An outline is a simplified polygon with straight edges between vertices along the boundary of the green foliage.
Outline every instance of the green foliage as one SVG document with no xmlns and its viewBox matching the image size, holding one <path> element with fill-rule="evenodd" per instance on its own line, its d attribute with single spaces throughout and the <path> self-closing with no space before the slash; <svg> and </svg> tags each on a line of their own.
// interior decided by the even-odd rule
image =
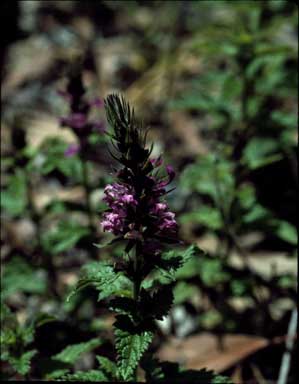
<svg viewBox="0 0 299 384">
<path fill-rule="evenodd" d="M 8 212 L 12 217 L 16 217 L 24 214 L 26 208 L 28 203 L 27 194 L 26 176 L 23 170 L 17 167 L 14 174 L 10 176 L 8 181 L 7 188 L 1 192 L 1 200 L 0 198 L 1 209 Z"/>
<path fill-rule="evenodd" d="M 2 297 L 3 299 L 17 292 L 32 293 L 37 294 L 41 294 L 45 293 L 47 285 L 45 277 L 41 270 L 35 270 L 23 259 L 21 257 L 15 256 L 11 261 L 7 263 L 4 269 L 1 281 L 2 293 Z"/>
<path fill-rule="evenodd" d="M 116 378 L 117 374 L 117 365 L 109 359 L 107 357 L 101 356 L 96 356 L 96 357 L 101 369 L 109 379 L 109 380 L 113 381 Z"/>
<path fill-rule="evenodd" d="M 68 346 L 59 353 L 52 357 L 52 359 L 57 360 L 64 363 L 73 364 L 81 357 L 81 355 L 94 349 L 100 345 L 101 345 L 102 341 L 98 338 L 94 338 L 87 342 L 83 342 L 78 344 Z"/>
<path fill-rule="evenodd" d="M 33 341 L 35 329 L 33 324 L 29 325 L 26 324 L 22 326 L 19 324 L 15 316 L 5 304 L 1 301 L 1 361 L 7 361 L 15 371 L 22 375 L 26 375 L 30 371 L 32 358 L 36 355 L 37 351 L 36 349 L 25 350 Z"/>
<path fill-rule="evenodd" d="M 176 285 L 174 289 L 174 305 L 178 305 L 186 301 L 190 298 L 194 297 L 197 294 L 198 290 L 196 286 L 190 284 L 183 281 L 179 281 Z"/>
<path fill-rule="evenodd" d="M 38 350 L 30 350 L 17 357 L 13 356 L 15 357 L 9 356 L 8 361 L 17 372 L 22 375 L 25 375 L 30 371 L 31 367 L 31 362 L 32 358 L 36 355 L 37 351 Z"/>
<path fill-rule="evenodd" d="M 189 260 L 193 260 L 193 257 L 198 256 L 201 252 L 197 246 L 191 244 L 186 250 L 176 249 L 172 249 L 168 251 L 162 253 L 161 259 L 157 259 L 156 266 L 159 268 L 167 272 L 172 276 L 175 272 L 185 265 Z"/>
<path fill-rule="evenodd" d="M 199 224 L 211 230 L 215 230 L 220 229 L 223 227 L 223 221 L 221 217 L 221 215 L 218 209 L 212 207 L 206 206 L 201 206 L 197 211 L 188 213 L 181 216 L 180 221 L 183 224 L 190 222 L 194 223 Z"/>
<path fill-rule="evenodd" d="M 116 312 L 121 314 L 128 315 L 132 318 L 134 322 L 145 322 L 151 324 L 155 320 L 162 320 L 168 313 L 172 305 L 173 301 L 172 285 L 163 285 L 151 294 L 149 291 L 142 288 L 140 292 L 140 299 L 137 304 L 133 299 L 124 297 L 119 297 L 115 299 L 110 301 L 110 309 Z"/>
<path fill-rule="evenodd" d="M 247 165 L 250 170 L 253 170 L 267 165 L 273 162 L 278 161 L 282 159 L 282 154 L 278 153 L 279 149 L 279 145 L 277 140 L 269 138 L 263 137 L 265 138 L 259 137 L 255 137 L 250 140 L 245 148 L 243 154 L 243 158 L 242 160 L 246 166 Z"/>
<path fill-rule="evenodd" d="M 41 154 L 43 155 L 42 160 L 37 163 L 40 168 L 40 172 L 44 175 L 46 175 L 55 170 L 59 171 L 67 177 L 73 180 L 78 182 L 82 182 L 82 163 L 79 157 L 76 155 L 67 158 L 64 154 L 67 148 L 68 148 L 68 144 L 58 138 L 53 137 L 48 139 L 41 145 L 39 157 Z"/>
<path fill-rule="evenodd" d="M 78 242 L 78 241 L 89 233 L 89 229 L 75 222 L 67 221 L 61 221 L 57 227 L 49 231 L 44 233 L 42 237 L 42 243 L 44 250 L 52 254 L 57 254 L 68 250 L 73 248 Z"/>
<path fill-rule="evenodd" d="M 276 233 L 278 237 L 287 242 L 295 246 L 296 245 L 297 245 L 298 240 L 298 236 L 296 228 L 292 225 L 286 221 L 281 221 L 283 220 L 279 221 L 276 229 Z"/>
<path fill-rule="evenodd" d="M 90 285 L 95 287 L 99 292 L 98 300 L 102 300 L 110 296 L 120 296 L 130 288 L 131 282 L 120 272 L 115 272 L 113 266 L 108 263 L 102 262 L 94 262 L 90 263 L 83 267 L 83 272 L 82 277 L 77 284 L 74 290 L 69 294 L 68 300 L 76 293 L 82 289 Z"/>
<path fill-rule="evenodd" d="M 189 191 L 195 191 L 208 196 L 213 200 L 216 205 L 222 203 L 224 198 L 229 199 L 233 196 L 235 181 L 233 175 L 234 168 L 233 163 L 223 158 L 217 158 L 214 154 L 210 154 L 201 157 L 196 164 L 189 165 L 182 174 L 180 180 L 181 186 Z"/>
<path fill-rule="evenodd" d="M 118 374 L 121 380 L 127 381 L 134 380 L 134 372 L 144 352 L 145 352 L 153 338 L 153 334 L 151 332 L 145 331 L 139 334 L 131 334 L 130 332 L 117 328 L 115 330 L 115 343 L 118 356 L 117 359 Z"/>
</svg>

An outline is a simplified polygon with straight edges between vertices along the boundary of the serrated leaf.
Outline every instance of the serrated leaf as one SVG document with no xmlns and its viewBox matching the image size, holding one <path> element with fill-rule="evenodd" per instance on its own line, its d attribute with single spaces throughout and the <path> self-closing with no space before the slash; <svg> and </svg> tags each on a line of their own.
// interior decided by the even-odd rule
<svg viewBox="0 0 299 384">
<path fill-rule="evenodd" d="M 113 379 L 116 377 L 117 371 L 117 367 L 116 363 L 112 362 L 111 360 L 106 357 L 102 356 L 96 356 L 96 358 L 98 361 L 100 365 L 101 370 L 104 371 L 105 374 Z"/>
<path fill-rule="evenodd" d="M 115 331 L 115 341 L 117 353 L 118 353 L 117 364 L 119 374 L 123 380 L 128 381 L 134 378 L 134 372 L 144 352 L 145 352 L 153 338 L 153 333 L 146 331 L 139 334 L 131 334 L 127 331 L 116 328 Z"/>
<path fill-rule="evenodd" d="M 61 379 L 67 381 L 81 381 L 85 382 L 92 381 L 90 382 L 106 381 L 108 380 L 107 376 L 101 371 L 97 370 L 90 370 L 86 372 L 84 371 L 79 371 L 75 373 L 71 374 L 67 374 L 62 376 Z"/>
<path fill-rule="evenodd" d="M 163 317 L 167 316 L 168 313 L 172 305 L 173 301 L 173 290 L 172 285 L 164 285 L 151 295 L 146 291 L 142 288 L 140 295 L 140 301 L 141 315 L 144 319 L 149 317 L 158 320 L 163 320 Z"/>
<path fill-rule="evenodd" d="M 37 352 L 37 350 L 31 350 L 24 353 L 19 357 L 14 357 L 10 356 L 8 360 L 9 362 L 16 371 L 22 375 L 26 375 L 30 370 L 31 366 L 30 364 L 33 357 Z"/>
<path fill-rule="evenodd" d="M 191 258 L 198 252 L 198 247 L 194 245 L 190 245 L 187 249 L 183 251 L 179 250 L 172 250 L 165 252 L 161 255 L 161 258 L 157 261 L 156 266 L 168 272 L 172 273 L 179 269 L 180 268 Z"/>
<path fill-rule="evenodd" d="M 116 295 L 121 292 L 125 290 L 132 285 L 129 279 L 124 276 L 121 272 L 115 272 L 113 266 L 107 263 L 103 262 L 93 262 L 83 267 L 83 278 L 80 279 L 75 288 L 69 295 L 67 301 L 76 293 L 86 287 L 91 285 L 95 287 L 99 292 L 98 300 L 102 300 L 109 296 Z"/>
<path fill-rule="evenodd" d="M 52 357 L 53 360 L 58 360 L 58 361 L 66 363 L 73 364 L 80 358 L 82 354 L 90 351 L 99 346 L 102 342 L 99 338 L 95 338 L 87 342 L 84 342 L 68 346 L 59 353 Z"/>
</svg>

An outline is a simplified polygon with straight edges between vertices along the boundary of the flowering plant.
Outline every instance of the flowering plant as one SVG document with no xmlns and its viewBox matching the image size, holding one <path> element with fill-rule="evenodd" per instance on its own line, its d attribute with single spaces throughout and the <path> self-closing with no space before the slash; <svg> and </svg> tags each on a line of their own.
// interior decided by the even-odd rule
<svg viewBox="0 0 299 384">
<path fill-rule="evenodd" d="M 105 186 L 103 201 L 109 206 L 102 215 L 101 225 L 103 230 L 113 234 L 117 237 L 106 245 L 118 242 L 125 242 L 123 258 L 112 263 L 102 262 L 93 262 L 85 266 L 83 275 L 72 294 L 89 285 L 93 285 L 99 292 L 99 300 L 107 300 L 110 309 L 116 313 L 114 328 L 117 359 L 115 363 L 103 357 L 97 357 L 102 370 L 97 372 L 97 380 L 137 381 L 138 377 L 137 369 L 139 364 L 145 372 L 146 381 L 161 379 L 190 380 L 201 379 L 213 381 L 214 375 L 204 370 L 198 373 L 180 370 L 177 364 L 161 363 L 147 355 L 143 356 L 153 339 L 157 320 L 161 320 L 169 313 L 173 300 L 173 274 L 189 258 L 200 254 L 200 250 L 194 245 L 179 253 L 173 250 L 165 251 L 165 244 L 181 243 L 178 239 L 178 226 L 175 219 L 175 214 L 171 212 L 164 196 L 171 191 L 166 189 L 176 174 L 170 165 L 165 167 L 164 176 L 161 171 L 163 161 L 161 155 L 157 158 L 150 158 L 153 146 L 148 148 L 146 144 L 147 131 L 135 117 L 134 112 L 122 97 L 111 95 L 104 101 L 108 120 L 114 131 L 109 134 L 113 148 L 109 153 L 120 164 L 120 168 L 115 170 L 116 182 Z M 160 279 L 159 273 L 168 278 Z"/>
</svg>

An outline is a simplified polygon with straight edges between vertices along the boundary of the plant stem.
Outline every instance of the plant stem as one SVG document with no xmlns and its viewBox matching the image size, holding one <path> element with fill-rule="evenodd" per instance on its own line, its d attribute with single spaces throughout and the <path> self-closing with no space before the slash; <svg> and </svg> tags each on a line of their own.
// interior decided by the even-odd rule
<svg viewBox="0 0 299 384">
<path fill-rule="evenodd" d="M 138 300 L 141 283 L 140 274 L 139 268 L 140 268 L 139 264 L 140 252 L 140 246 L 137 242 L 136 245 L 135 251 L 134 268 L 134 273 L 135 277 L 134 282 L 134 289 L 133 296 L 135 301 L 137 302 Z"/>
<path fill-rule="evenodd" d="M 140 249 L 140 245 L 137 241 L 135 248 L 134 270 L 134 277 L 133 296 L 136 307 L 137 308 L 141 283 L 140 272 L 140 262 L 139 264 L 141 254 Z M 138 364 L 137 366 L 134 375 L 134 379 L 137 383 L 138 377 L 137 373 L 138 369 Z"/>
</svg>

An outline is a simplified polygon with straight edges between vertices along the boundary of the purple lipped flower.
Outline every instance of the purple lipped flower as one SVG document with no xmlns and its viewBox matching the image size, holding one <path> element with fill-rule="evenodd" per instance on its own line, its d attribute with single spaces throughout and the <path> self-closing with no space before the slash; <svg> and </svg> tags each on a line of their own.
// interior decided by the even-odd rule
<svg viewBox="0 0 299 384">
<path fill-rule="evenodd" d="M 138 250 L 142 249 L 144 255 L 157 255 L 162 251 L 163 243 L 178 242 L 178 227 L 174 213 L 170 209 L 164 197 L 168 192 L 167 188 L 176 175 L 171 165 L 166 166 L 164 176 L 160 175 L 159 168 L 164 163 L 161 155 L 155 158 L 150 159 L 151 149 L 146 148 L 146 134 L 143 135 L 142 126 L 135 120 L 133 112 L 124 100 L 115 95 L 111 95 L 105 101 L 108 122 L 115 128 L 112 137 L 113 146 L 116 152 L 114 158 L 123 166 L 116 173 L 117 182 L 106 186 L 103 200 L 108 205 L 108 209 L 103 215 L 101 223 L 103 230 L 110 232 L 127 240 L 132 244 L 138 244 Z"/>
<path fill-rule="evenodd" d="M 150 161 L 154 168 L 159 167 L 161 164 L 162 166 L 163 160 L 161 155 L 157 158 L 150 159 Z"/>
<path fill-rule="evenodd" d="M 120 234 L 125 234 L 133 228 L 130 224 L 128 220 L 128 210 L 132 210 L 133 208 L 137 206 L 137 202 L 133 194 L 132 188 L 128 186 L 118 183 L 109 184 L 105 187 L 104 192 L 105 196 L 102 200 L 106 202 L 110 209 L 110 212 L 105 212 L 101 224 L 104 231 L 112 232 L 117 235 Z"/>
<path fill-rule="evenodd" d="M 105 212 L 103 215 L 103 219 L 101 223 L 104 231 L 111 232 L 116 235 L 122 234 L 124 228 L 125 216 L 121 211 L 118 211 L 118 213 L 110 212 Z"/>
</svg>

